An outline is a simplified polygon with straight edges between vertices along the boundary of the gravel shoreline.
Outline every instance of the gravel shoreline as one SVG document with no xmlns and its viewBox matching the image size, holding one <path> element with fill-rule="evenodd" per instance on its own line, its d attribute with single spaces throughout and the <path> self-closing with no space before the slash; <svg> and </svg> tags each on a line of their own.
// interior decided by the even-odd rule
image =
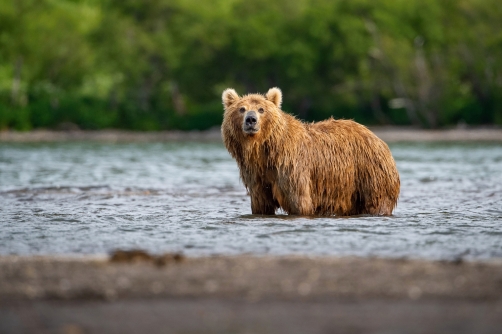
<svg viewBox="0 0 502 334">
<path fill-rule="evenodd" d="M 160 262 L 157 257 L 130 255 L 117 260 L 104 257 L 49 257 L 31 256 L 27 257 L 9 256 L 0 257 L 0 300 L 29 299 L 108 299 L 162 296 L 167 297 L 234 297 L 252 300 L 273 299 L 366 298 L 402 298 L 409 299 L 432 298 L 478 300 L 502 300 L 502 261 L 477 262 L 459 261 L 455 262 L 397 259 L 340 257 L 267 256 L 263 257 L 245 256 L 224 256 L 187 258 L 164 256 Z"/>
<path fill-rule="evenodd" d="M 76 131 L 65 131 L 35 130 L 27 132 L 5 131 L 0 131 L 0 142 L 22 143 L 39 142 L 91 141 L 96 142 L 121 143 L 122 142 L 157 142 L 180 141 L 212 141 L 216 142 L 221 141 L 221 131 L 217 128 L 205 131 L 172 131 L 150 132 L 137 132 L 120 130 Z M 479 142 L 502 142 L 502 129 L 498 128 L 458 128 L 442 130 L 429 130 L 401 127 L 369 127 L 379 137 L 388 143 L 399 142 L 449 142 L 456 141 Z"/>
<path fill-rule="evenodd" d="M 105 256 L 64 257 L 56 256 L 0 256 L 0 333 L 42 332 L 57 333 L 136 333 L 140 331 L 155 333 L 364 333 L 371 332 L 412 333 L 498 333 L 502 325 L 502 261 L 494 260 L 483 262 L 455 261 L 451 262 L 418 260 L 345 257 L 263 256 L 225 256 L 186 258 L 179 256 L 128 256 L 111 259 Z"/>
</svg>

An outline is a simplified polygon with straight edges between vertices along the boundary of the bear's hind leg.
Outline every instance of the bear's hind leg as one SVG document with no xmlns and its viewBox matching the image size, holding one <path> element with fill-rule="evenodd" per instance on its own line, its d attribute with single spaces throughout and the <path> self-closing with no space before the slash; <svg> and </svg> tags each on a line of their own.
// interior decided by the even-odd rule
<svg viewBox="0 0 502 334">
<path fill-rule="evenodd" d="M 373 206 L 368 208 L 366 213 L 377 216 L 391 216 L 395 205 L 394 201 L 393 201 L 389 199 L 382 199 L 379 204 L 378 206 L 374 207 Z"/>
</svg>

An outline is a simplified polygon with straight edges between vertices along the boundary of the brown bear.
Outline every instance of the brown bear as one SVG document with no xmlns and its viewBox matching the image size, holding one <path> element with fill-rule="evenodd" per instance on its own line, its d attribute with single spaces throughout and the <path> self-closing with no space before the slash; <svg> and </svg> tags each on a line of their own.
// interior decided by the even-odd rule
<svg viewBox="0 0 502 334">
<path fill-rule="evenodd" d="M 316 123 L 304 123 L 281 110 L 282 94 L 279 88 L 271 88 L 264 96 L 260 94 L 251 94 L 241 97 L 232 89 L 226 89 L 223 93 L 224 117 L 222 125 L 222 136 L 226 147 L 237 163 L 240 170 L 240 176 L 250 195 L 252 213 L 271 215 L 279 208 L 289 214 L 300 215 L 332 215 L 343 216 L 363 214 L 378 215 L 391 215 L 397 203 L 400 189 L 400 181 L 395 162 L 387 145 L 366 127 L 350 120 L 336 120 L 332 118 Z"/>
</svg>

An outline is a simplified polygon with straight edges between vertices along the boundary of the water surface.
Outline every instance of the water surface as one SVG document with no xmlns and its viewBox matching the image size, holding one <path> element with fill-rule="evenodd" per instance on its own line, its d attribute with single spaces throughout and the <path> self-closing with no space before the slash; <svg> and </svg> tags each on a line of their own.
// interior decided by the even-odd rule
<svg viewBox="0 0 502 334">
<path fill-rule="evenodd" d="M 221 143 L 171 143 L 115 144 L 71 143 L 43 144 L 5 144 L 0 144 L 0 254 L 102 254 L 118 248 L 142 248 L 156 253 L 174 251 L 180 251 L 188 255 L 233 254 L 256 254 L 348 255 L 442 259 L 486 259 L 502 256 L 502 144 L 396 144 L 391 146 L 401 177 L 402 186 L 400 200 L 393 217 L 311 218 L 282 215 L 272 216 L 251 215 L 250 200 L 239 178 L 236 165 Z"/>
</svg>

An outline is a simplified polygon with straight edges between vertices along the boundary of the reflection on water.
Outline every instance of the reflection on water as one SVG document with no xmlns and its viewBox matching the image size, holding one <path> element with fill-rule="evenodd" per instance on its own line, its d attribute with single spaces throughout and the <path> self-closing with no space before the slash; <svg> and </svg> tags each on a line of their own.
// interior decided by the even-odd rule
<svg viewBox="0 0 502 334">
<path fill-rule="evenodd" d="M 236 165 L 221 144 L 211 143 L 105 144 L 70 143 L 66 144 L 0 144 L 0 254 L 86 254 L 105 253 L 117 248 L 141 248 L 154 252 L 180 251 L 189 255 L 224 254 L 278 254 L 347 255 L 433 258 L 437 259 L 468 258 L 490 258 L 502 256 L 502 144 L 395 144 L 391 148 L 401 174 L 402 188 L 400 201 L 393 217 L 311 218 L 281 215 L 275 216 L 250 215 L 250 201 L 239 179 Z"/>
</svg>

